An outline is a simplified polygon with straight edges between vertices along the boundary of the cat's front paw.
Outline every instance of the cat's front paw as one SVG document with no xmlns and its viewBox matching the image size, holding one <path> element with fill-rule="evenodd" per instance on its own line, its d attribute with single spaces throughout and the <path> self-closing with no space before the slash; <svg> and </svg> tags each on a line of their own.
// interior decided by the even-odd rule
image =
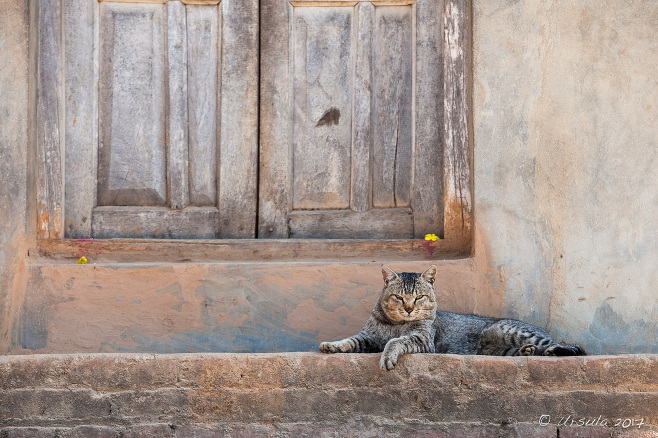
<svg viewBox="0 0 658 438">
<path fill-rule="evenodd" d="M 319 350 L 324 353 L 336 353 L 340 352 L 340 350 L 336 342 L 322 342 L 319 346 Z"/>
<path fill-rule="evenodd" d="M 537 347 L 532 344 L 528 344 L 523 346 L 519 349 L 518 354 L 520 356 L 532 356 L 536 355 Z"/>
<path fill-rule="evenodd" d="M 380 368 L 386 370 L 390 371 L 390 370 L 394 369 L 398 362 L 398 355 L 388 352 L 384 352 L 381 357 L 380 362 Z"/>
</svg>

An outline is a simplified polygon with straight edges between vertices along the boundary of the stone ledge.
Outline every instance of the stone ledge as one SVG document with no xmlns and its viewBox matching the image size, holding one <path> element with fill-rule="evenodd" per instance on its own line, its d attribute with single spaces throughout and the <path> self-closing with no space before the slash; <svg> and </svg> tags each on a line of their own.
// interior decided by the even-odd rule
<svg viewBox="0 0 658 438">
<path fill-rule="evenodd" d="M 282 425 L 321 425 L 326 428 L 347 427 L 389 428 L 402 437 L 409 426 L 419 431 L 426 426 L 453 435 L 454 424 L 480 424 L 485 437 L 503 427 L 508 431 L 520 427 L 538 427 L 540 416 L 550 415 L 548 428 L 540 428 L 541 436 L 549 430 L 564 430 L 563 436 L 594 436 L 601 431 L 622 436 L 642 436 L 635 432 L 658 434 L 658 355 L 593 356 L 566 358 L 510 358 L 421 354 L 404 356 L 395 371 L 387 372 L 378 369 L 379 354 L 355 354 L 327 355 L 311 353 L 285 353 L 281 354 L 179 354 L 175 355 L 121 354 L 2 356 L 0 360 L 0 428 L 4 428 L 1 436 L 15 436 L 30 427 L 45 430 L 64 428 L 72 436 L 83 427 L 128 431 L 132 427 L 172 425 L 177 437 L 190 428 L 226 427 L 231 424 L 264 427 L 265 436 Z M 611 427 L 617 419 L 643 420 L 642 427 Z M 580 420 L 593 422 L 599 418 L 597 426 L 577 427 Z M 608 427 L 601 428 L 602 420 L 608 420 Z"/>
</svg>

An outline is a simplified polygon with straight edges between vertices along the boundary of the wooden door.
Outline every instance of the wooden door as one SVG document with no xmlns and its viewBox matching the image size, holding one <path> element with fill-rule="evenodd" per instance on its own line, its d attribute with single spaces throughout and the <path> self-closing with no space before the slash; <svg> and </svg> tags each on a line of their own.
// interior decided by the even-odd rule
<svg viewBox="0 0 658 438">
<path fill-rule="evenodd" d="M 414 238 L 430 233 L 442 234 L 444 218 L 443 185 L 444 124 L 443 43 L 444 6 L 442 1 L 431 0 L 387 1 L 303 1 L 273 0 L 262 4 L 262 37 L 260 205 L 259 237 Z"/>
<path fill-rule="evenodd" d="M 468 238 L 470 227 L 470 174 L 466 115 L 467 111 L 467 0 L 113 0 L 43 0 L 31 3 L 32 23 L 37 34 L 33 46 L 35 103 L 33 109 L 39 238 L 328 238 L 409 239 L 432 233 L 451 238 Z"/>
<path fill-rule="evenodd" d="M 64 22 L 65 38 L 65 156 L 65 224 L 67 237 L 126 238 L 226 238 L 255 237 L 257 197 L 258 3 L 251 0 L 127 1 L 65 0 Z"/>
</svg>

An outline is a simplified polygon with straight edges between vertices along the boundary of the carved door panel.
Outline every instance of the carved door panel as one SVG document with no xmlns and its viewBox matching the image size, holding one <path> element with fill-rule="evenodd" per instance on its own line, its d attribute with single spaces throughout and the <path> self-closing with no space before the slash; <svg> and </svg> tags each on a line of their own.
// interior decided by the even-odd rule
<svg viewBox="0 0 658 438">
<path fill-rule="evenodd" d="M 391 238 L 410 238 L 443 231 L 443 90 L 442 43 L 443 3 L 434 0 L 396 1 L 300 1 L 274 0 L 262 4 L 263 27 L 268 36 L 262 39 L 260 209 L 259 235 L 265 237 Z"/>
<path fill-rule="evenodd" d="M 256 228 L 258 45 L 258 3 L 250 0 L 144 2 L 64 0 L 71 13 L 65 13 L 66 77 L 66 167 L 66 237 L 109 238 L 113 237 L 204 238 L 254 237 Z"/>
</svg>

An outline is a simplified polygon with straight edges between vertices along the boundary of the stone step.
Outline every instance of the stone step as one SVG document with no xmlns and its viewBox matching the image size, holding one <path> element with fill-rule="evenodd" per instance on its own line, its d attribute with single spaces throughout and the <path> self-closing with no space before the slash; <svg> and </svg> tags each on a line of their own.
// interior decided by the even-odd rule
<svg viewBox="0 0 658 438">
<path fill-rule="evenodd" d="M 593 356 L 565 358 L 518 357 L 514 358 L 421 354 L 404 356 L 395 370 L 389 372 L 379 369 L 379 354 L 351 354 L 325 355 L 316 353 L 243 354 L 105 354 L 0 356 L 0 437 L 39 436 L 401 436 L 559 436 L 636 436 L 658 436 L 658 355 Z"/>
</svg>

